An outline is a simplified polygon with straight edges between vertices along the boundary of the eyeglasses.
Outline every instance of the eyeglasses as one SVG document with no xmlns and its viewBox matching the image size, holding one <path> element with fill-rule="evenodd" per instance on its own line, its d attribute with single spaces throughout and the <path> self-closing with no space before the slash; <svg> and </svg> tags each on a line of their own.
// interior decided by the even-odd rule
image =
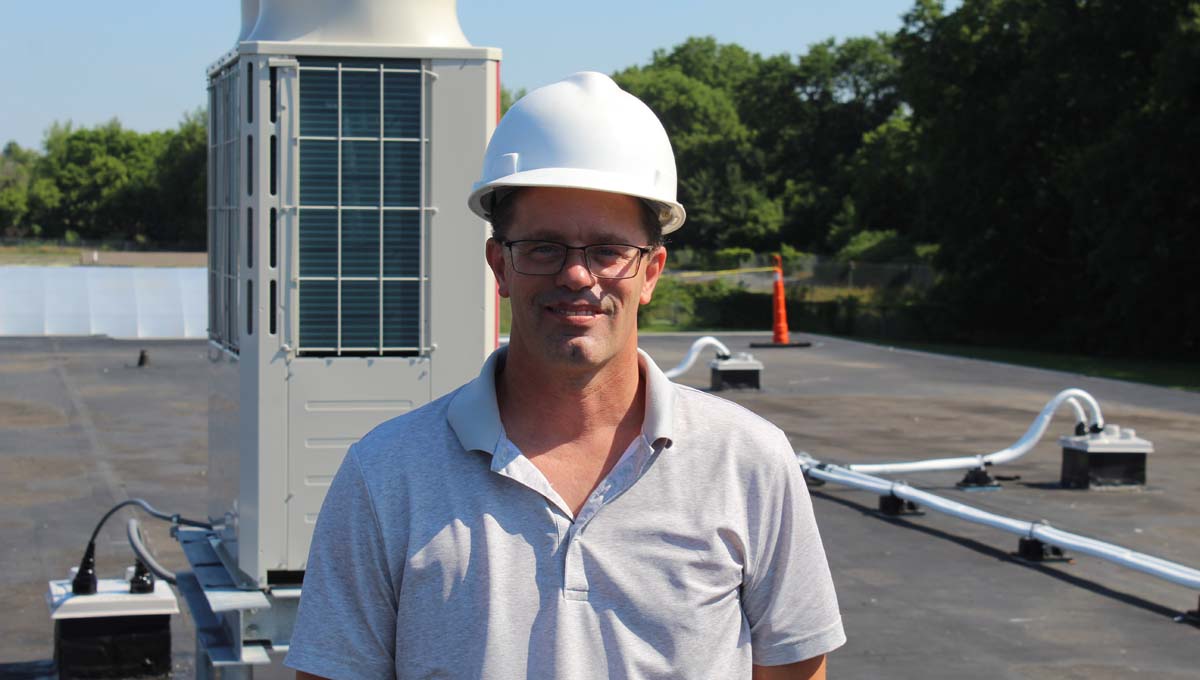
<svg viewBox="0 0 1200 680">
<path fill-rule="evenodd" d="M 509 248 L 513 267 L 520 274 L 540 276 L 550 276 L 559 274 L 565 265 L 570 250 L 582 250 L 588 271 L 595 277 L 609 279 L 629 279 L 637 274 L 642 256 L 652 251 L 653 247 L 642 247 L 625 244 L 595 244 L 584 246 L 570 246 L 553 241 L 533 240 L 500 241 L 505 247 Z"/>
</svg>

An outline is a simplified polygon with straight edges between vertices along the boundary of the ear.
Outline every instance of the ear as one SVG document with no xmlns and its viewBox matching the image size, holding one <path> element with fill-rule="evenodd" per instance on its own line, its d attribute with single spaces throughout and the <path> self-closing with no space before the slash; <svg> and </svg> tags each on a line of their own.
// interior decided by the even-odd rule
<svg viewBox="0 0 1200 680">
<path fill-rule="evenodd" d="M 659 245 L 651 253 L 646 256 L 647 261 L 644 281 L 640 297 L 640 305 L 646 305 L 651 301 L 657 282 L 665 267 L 666 254 L 666 250 L 664 246 Z"/>
<path fill-rule="evenodd" d="M 504 246 L 494 238 L 490 238 L 486 241 L 485 248 L 485 258 L 494 275 L 498 285 L 498 291 L 500 296 L 505 298 L 509 297 L 508 283 L 509 284 L 505 262 L 504 253 Z"/>
</svg>

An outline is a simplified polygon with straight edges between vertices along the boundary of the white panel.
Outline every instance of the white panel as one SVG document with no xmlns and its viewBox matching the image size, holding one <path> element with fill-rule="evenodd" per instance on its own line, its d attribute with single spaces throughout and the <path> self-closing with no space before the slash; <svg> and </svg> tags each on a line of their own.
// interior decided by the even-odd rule
<svg viewBox="0 0 1200 680">
<path fill-rule="evenodd" d="M 431 68 L 438 76 L 432 87 L 429 204 L 437 209 L 431 220 L 430 278 L 431 340 L 435 343 L 433 397 L 441 396 L 475 377 L 486 356 L 495 348 L 495 282 L 484 258 L 484 246 L 490 232 L 487 223 L 469 211 L 466 200 L 473 182 L 479 178 L 485 147 L 495 123 L 497 62 L 482 60 L 432 60 Z"/>
<path fill-rule="evenodd" d="M 184 328 L 183 337 L 189 338 L 202 339 L 207 336 L 207 280 L 205 268 L 187 268 L 174 270 L 177 274 L 179 283 L 180 307 L 182 311 Z"/>
<path fill-rule="evenodd" d="M 49 336 L 72 335 L 88 335 L 92 333 L 91 327 L 90 304 L 91 291 L 87 285 L 87 269 L 76 267 L 63 267 L 61 268 L 47 268 L 43 277 L 45 325 L 44 333 Z"/>
<path fill-rule="evenodd" d="M 43 283 L 45 267 L 21 267 L 12 266 L 0 268 L 0 335 L 43 335 L 45 331 L 45 297 Z"/>
<path fill-rule="evenodd" d="M 289 423 L 288 480 L 288 569 L 301 569 L 306 561 L 315 520 L 328 487 L 349 446 L 378 424 L 424 404 L 431 399 L 429 359 L 385 357 L 366 358 L 340 357 L 325 359 L 299 359 L 292 362 L 292 372 L 288 384 Z"/>
<path fill-rule="evenodd" d="M 204 268 L 49 267 L 11 267 L 0 267 L 0 335 L 71 336 L 100 334 L 116 338 L 202 339 L 206 337 L 207 315 L 207 277 Z"/>
<path fill-rule="evenodd" d="M 87 275 L 88 287 L 91 292 L 91 312 L 94 333 L 107 335 L 111 337 L 138 338 L 136 291 L 132 277 L 127 269 L 122 268 L 109 270 L 105 269 L 89 268 Z"/>
<path fill-rule="evenodd" d="M 184 330 L 181 292 L 177 276 L 173 270 L 168 269 L 147 268 L 131 270 L 137 308 L 137 338 L 155 338 L 184 337 Z"/>
</svg>

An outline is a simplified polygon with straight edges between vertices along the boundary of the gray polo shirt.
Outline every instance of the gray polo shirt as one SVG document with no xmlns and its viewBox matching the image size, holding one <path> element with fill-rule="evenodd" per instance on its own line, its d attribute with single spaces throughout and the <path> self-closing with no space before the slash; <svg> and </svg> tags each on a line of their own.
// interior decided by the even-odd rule
<svg viewBox="0 0 1200 680">
<path fill-rule="evenodd" d="M 417 410 L 382 424 L 350 449 L 332 484 L 317 522 L 287 665 L 329 678 L 750 678 L 751 664 L 780 665 L 827 653 L 845 641 L 832 583 L 802 475 L 784 432 L 746 409 L 712 395 L 671 383 L 644 352 L 640 357 L 647 393 L 643 431 L 575 516 L 536 467 L 506 438 L 496 402 L 494 376 L 503 348 L 489 358 L 476 380 Z"/>
</svg>

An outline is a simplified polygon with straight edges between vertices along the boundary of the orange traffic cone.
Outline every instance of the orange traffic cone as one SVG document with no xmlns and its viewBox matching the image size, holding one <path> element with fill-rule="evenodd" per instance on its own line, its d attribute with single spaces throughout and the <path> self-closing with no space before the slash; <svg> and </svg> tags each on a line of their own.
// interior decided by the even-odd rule
<svg viewBox="0 0 1200 680">
<path fill-rule="evenodd" d="M 751 347 L 757 348 L 762 347 L 806 347 L 811 346 L 811 342 L 804 341 L 796 342 L 790 342 L 786 313 L 786 304 L 781 255 L 775 253 L 773 257 L 775 269 L 773 287 L 774 308 L 773 315 L 773 335 L 771 343 L 751 343 Z"/>
</svg>

